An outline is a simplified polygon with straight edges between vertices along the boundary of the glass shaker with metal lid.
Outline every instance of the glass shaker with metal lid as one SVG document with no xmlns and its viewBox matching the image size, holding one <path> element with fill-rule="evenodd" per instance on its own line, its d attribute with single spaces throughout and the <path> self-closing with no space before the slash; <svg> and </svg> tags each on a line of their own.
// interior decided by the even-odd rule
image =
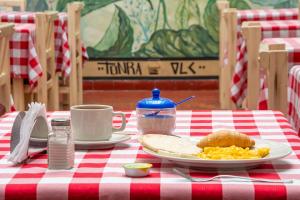
<svg viewBox="0 0 300 200">
<path fill-rule="evenodd" d="M 73 167 L 74 163 L 74 144 L 71 129 L 70 123 L 70 119 L 62 118 L 58 118 L 60 119 L 52 119 L 51 121 L 52 131 L 48 136 L 48 168 L 51 169 L 70 169 Z"/>
<path fill-rule="evenodd" d="M 136 109 L 137 119 L 137 126 L 138 130 L 144 134 L 172 134 L 175 129 L 176 115 L 176 104 L 172 100 L 165 98 L 160 97 L 160 89 L 152 89 L 152 97 L 141 100 L 137 103 Z"/>
</svg>

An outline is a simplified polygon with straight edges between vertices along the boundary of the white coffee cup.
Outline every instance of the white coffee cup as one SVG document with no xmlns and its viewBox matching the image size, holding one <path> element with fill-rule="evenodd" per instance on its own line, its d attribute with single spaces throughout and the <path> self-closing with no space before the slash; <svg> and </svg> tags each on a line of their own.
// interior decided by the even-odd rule
<svg viewBox="0 0 300 200">
<path fill-rule="evenodd" d="M 90 141 L 105 140 L 109 140 L 113 132 L 123 131 L 126 126 L 126 121 L 125 114 L 120 112 L 113 112 L 113 107 L 106 105 L 78 105 L 71 107 L 71 122 L 72 130 L 74 137 L 75 141 Z M 116 128 L 112 126 L 114 116 L 122 116 L 122 124 L 120 128 Z"/>
</svg>

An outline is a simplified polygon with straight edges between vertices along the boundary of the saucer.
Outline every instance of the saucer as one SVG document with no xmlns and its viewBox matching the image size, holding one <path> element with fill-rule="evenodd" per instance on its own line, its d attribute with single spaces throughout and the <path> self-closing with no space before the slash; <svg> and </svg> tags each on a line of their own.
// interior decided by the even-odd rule
<svg viewBox="0 0 300 200">
<path fill-rule="evenodd" d="M 84 150 L 93 149 L 106 149 L 111 148 L 117 144 L 128 140 L 132 138 L 129 135 L 115 132 L 115 134 L 114 132 L 109 140 L 95 141 L 74 141 L 75 147 L 75 149 L 86 149 Z M 47 138 L 30 138 L 30 144 L 34 146 L 38 145 L 39 146 L 43 145 L 47 145 Z"/>
</svg>

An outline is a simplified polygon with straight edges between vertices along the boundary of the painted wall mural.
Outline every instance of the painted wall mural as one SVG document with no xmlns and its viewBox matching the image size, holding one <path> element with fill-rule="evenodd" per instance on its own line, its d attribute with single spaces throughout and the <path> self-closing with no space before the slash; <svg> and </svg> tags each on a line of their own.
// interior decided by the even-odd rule
<svg viewBox="0 0 300 200">
<path fill-rule="evenodd" d="M 91 59 L 112 58 L 201 58 L 206 57 L 216 58 L 218 55 L 218 17 L 218 13 L 216 7 L 216 0 L 81 0 L 85 3 L 85 7 L 82 13 L 82 38 L 88 48 L 88 53 Z M 272 7 L 276 8 L 287 7 L 298 7 L 298 0 L 230 0 L 231 7 L 236 7 L 240 9 L 245 9 L 263 7 Z M 72 0 L 27 0 L 27 10 L 35 11 L 48 10 L 46 9 L 64 11 L 67 3 L 74 1 Z"/>
</svg>

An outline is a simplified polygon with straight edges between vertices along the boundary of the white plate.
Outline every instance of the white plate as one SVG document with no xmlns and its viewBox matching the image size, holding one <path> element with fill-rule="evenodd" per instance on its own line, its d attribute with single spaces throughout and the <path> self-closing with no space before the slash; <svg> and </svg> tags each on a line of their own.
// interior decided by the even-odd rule
<svg viewBox="0 0 300 200">
<path fill-rule="evenodd" d="M 101 141 L 74 141 L 76 150 L 77 149 L 106 149 L 111 148 L 117 144 L 128 140 L 131 138 L 130 136 L 125 134 L 119 133 L 113 133 L 111 138 L 109 140 Z M 47 139 L 43 138 L 30 138 L 31 144 L 35 146 L 36 145 L 38 146 L 43 145 L 47 145 Z"/>
<path fill-rule="evenodd" d="M 255 140 L 256 143 L 255 148 L 266 147 L 270 147 L 270 154 L 263 158 L 259 159 L 237 160 L 206 160 L 195 158 L 187 158 L 175 157 L 171 155 L 159 154 L 146 148 L 143 148 L 144 151 L 152 156 L 167 160 L 181 166 L 189 167 L 193 167 L 209 169 L 228 169 L 232 170 L 244 168 L 252 168 L 256 166 L 260 165 L 266 162 L 276 160 L 285 157 L 291 153 L 292 151 L 288 145 L 276 142 L 266 140 L 256 139 Z"/>
</svg>

